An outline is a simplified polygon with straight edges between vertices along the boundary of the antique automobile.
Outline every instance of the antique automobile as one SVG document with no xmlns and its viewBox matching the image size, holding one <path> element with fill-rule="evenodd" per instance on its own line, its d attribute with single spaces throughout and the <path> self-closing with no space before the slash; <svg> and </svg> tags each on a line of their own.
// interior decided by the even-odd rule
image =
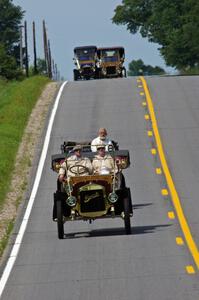
<svg viewBox="0 0 199 300">
<path fill-rule="evenodd" d="M 122 171 L 130 166 L 129 150 L 115 150 L 112 148 L 109 153 L 113 158 L 119 172 L 111 174 L 106 173 L 89 175 L 85 176 L 81 174 L 85 167 L 77 164 L 69 169 L 75 175 L 70 177 L 66 175 L 66 180 L 61 183 L 57 179 L 57 189 L 54 195 L 53 220 L 57 222 L 58 236 L 59 240 L 64 238 L 64 223 L 70 221 L 83 220 L 91 222 L 99 218 L 112 218 L 119 217 L 124 221 L 125 234 L 131 234 L 131 225 L 130 218 L 133 214 L 130 188 L 126 187 Z M 52 170 L 58 173 L 63 161 L 72 154 L 71 147 L 72 142 L 66 143 L 66 141 L 64 146 L 65 150 L 62 154 L 52 155 Z M 82 143 L 83 147 L 83 155 L 91 160 L 95 157 L 96 153 L 90 151 L 90 144 Z"/>
<path fill-rule="evenodd" d="M 122 77 L 126 77 L 126 70 L 124 66 L 123 65 L 125 57 L 125 51 L 123 47 L 108 47 L 106 48 L 98 48 L 97 51 L 98 62 L 97 63 L 98 70 L 97 71 L 99 78 L 107 78 Z"/>
<path fill-rule="evenodd" d="M 97 54 L 97 50 L 96 46 L 83 46 L 79 47 L 75 47 L 74 50 L 74 58 L 73 58 L 76 69 L 73 70 L 74 80 L 74 81 L 81 80 L 88 80 L 92 78 L 95 79 L 96 77 L 96 68 Z"/>
</svg>

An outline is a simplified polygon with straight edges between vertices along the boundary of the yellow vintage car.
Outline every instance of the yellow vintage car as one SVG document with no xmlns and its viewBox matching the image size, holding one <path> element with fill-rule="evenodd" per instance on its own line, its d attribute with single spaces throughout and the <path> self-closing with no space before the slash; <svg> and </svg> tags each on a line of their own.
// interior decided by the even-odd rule
<svg viewBox="0 0 199 300">
<path fill-rule="evenodd" d="M 77 170 L 78 165 L 77 165 L 69 171 L 74 172 L 74 176 L 69 177 L 61 184 L 57 179 L 57 189 L 54 195 L 53 220 L 57 222 L 58 236 L 59 239 L 63 239 L 65 235 L 64 232 L 64 224 L 69 221 L 84 220 L 91 222 L 98 218 L 113 218 L 118 217 L 124 219 L 125 234 L 131 234 L 131 225 L 130 218 L 133 214 L 130 188 L 126 187 L 124 178 L 122 171 L 130 166 L 129 150 L 115 150 L 112 148 L 109 153 L 117 164 L 119 172 L 111 174 L 100 175 L 96 174 L 84 176 L 81 176 Z M 71 142 L 67 150 L 67 142 L 64 147 L 65 153 L 58 154 L 52 156 L 52 167 L 53 171 L 58 172 L 63 161 L 69 156 L 73 154 L 71 150 Z M 90 145 L 83 145 L 83 155 L 91 160 L 95 157 L 96 153 L 90 150 Z M 82 169 L 82 166 L 78 166 Z"/>
<path fill-rule="evenodd" d="M 97 51 L 98 60 L 97 65 L 98 69 L 97 67 L 98 78 L 107 78 L 122 77 L 126 77 L 126 70 L 124 66 L 123 65 L 125 58 L 125 51 L 123 47 L 107 47 L 105 48 L 98 48 Z"/>
</svg>

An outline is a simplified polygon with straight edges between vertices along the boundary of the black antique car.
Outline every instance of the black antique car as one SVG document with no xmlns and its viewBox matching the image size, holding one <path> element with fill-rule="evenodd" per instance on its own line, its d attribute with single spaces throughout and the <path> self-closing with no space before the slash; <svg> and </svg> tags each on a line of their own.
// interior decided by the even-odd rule
<svg viewBox="0 0 199 300">
<path fill-rule="evenodd" d="M 113 146 L 109 153 L 117 164 L 119 171 L 117 174 L 95 175 L 80 176 L 79 172 L 74 171 L 74 176 L 68 177 L 65 182 L 61 183 L 57 179 L 57 189 L 54 195 L 53 220 L 57 222 L 58 236 L 59 240 L 64 238 L 64 223 L 68 221 L 83 220 L 91 222 L 98 218 L 112 218 L 119 217 L 124 220 L 125 234 L 131 234 L 131 225 L 130 218 L 133 214 L 133 212 L 130 189 L 126 185 L 122 171 L 130 166 L 129 150 L 115 150 Z M 63 161 L 72 154 L 72 146 L 74 146 L 75 142 L 65 142 L 61 147 L 63 153 L 52 156 L 52 167 L 53 171 L 58 172 Z M 90 151 L 90 144 L 82 143 L 83 147 L 83 155 L 87 157 L 92 161 L 96 153 Z"/>
<path fill-rule="evenodd" d="M 92 78 L 95 79 L 96 77 L 96 71 L 97 51 L 97 47 L 92 45 L 93 46 L 87 46 L 75 47 L 74 50 L 74 58 L 73 58 L 76 69 L 73 70 L 74 81 L 81 80 L 88 80 Z"/>
</svg>

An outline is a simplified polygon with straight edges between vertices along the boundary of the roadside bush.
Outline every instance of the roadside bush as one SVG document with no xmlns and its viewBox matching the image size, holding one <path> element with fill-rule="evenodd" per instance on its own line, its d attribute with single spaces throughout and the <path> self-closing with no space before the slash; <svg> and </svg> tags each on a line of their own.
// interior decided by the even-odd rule
<svg viewBox="0 0 199 300">
<path fill-rule="evenodd" d="M 0 45 L 0 76 L 9 80 L 15 79 L 19 79 L 23 78 L 23 75 L 21 71 L 18 67 L 16 61 L 14 57 L 7 54 L 3 45 L 1 43 Z"/>
</svg>

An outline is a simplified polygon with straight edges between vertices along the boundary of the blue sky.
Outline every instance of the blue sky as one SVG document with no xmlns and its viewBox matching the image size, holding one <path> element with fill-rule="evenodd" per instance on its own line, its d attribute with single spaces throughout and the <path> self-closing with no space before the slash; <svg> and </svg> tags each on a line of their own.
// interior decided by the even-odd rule
<svg viewBox="0 0 199 300">
<path fill-rule="evenodd" d="M 28 40 L 30 61 L 33 61 L 32 46 L 32 33 L 31 29 L 33 20 L 36 24 L 37 46 L 37 56 L 43 59 L 42 20 L 45 20 L 48 33 L 48 38 L 50 39 L 52 56 L 55 61 L 62 76 L 68 80 L 72 80 L 73 74 L 73 48 L 77 46 L 88 45 L 92 44 L 100 47 L 104 46 L 123 46 L 126 51 L 126 58 L 125 65 L 128 69 L 128 64 L 133 60 L 142 59 L 145 64 L 149 64 L 153 66 L 158 65 L 171 72 L 171 68 L 166 67 L 164 61 L 161 57 L 157 49 L 158 45 L 150 43 L 145 39 L 142 38 L 139 34 L 133 35 L 127 31 L 125 26 L 118 26 L 112 23 L 111 18 L 113 17 L 116 6 L 122 3 L 122 0 L 64 0 L 48 1 L 50 0 L 13 0 L 13 3 L 20 6 L 26 11 L 24 19 L 27 20 L 28 28 Z"/>
</svg>

